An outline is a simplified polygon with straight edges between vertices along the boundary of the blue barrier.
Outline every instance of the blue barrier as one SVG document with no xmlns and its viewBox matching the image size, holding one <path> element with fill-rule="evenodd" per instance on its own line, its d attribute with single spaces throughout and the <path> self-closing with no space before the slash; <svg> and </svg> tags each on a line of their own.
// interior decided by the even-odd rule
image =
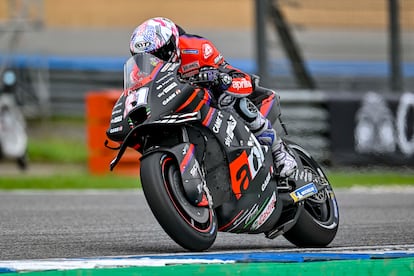
<svg viewBox="0 0 414 276">
<path fill-rule="evenodd" d="M 115 71 L 122 71 L 124 62 L 129 56 L 117 57 L 97 56 L 93 57 L 87 56 L 65 56 L 43 55 L 32 55 L 21 54 L 17 55 L 9 56 L 0 55 L 0 62 L 8 61 L 13 66 L 20 68 L 47 68 L 51 70 L 68 70 L 91 71 L 104 71 L 108 72 Z M 366 77 L 384 77 L 390 75 L 390 67 L 387 61 L 340 60 L 308 60 L 306 65 L 311 74 L 317 76 Z M 291 75 L 290 63 L 286 60 L 273 60 L 269 66 L 270 75 Z M 227 59 L 233 66 L 249 73 L 255 73 L 257 70 L 256 61 L 249 59 L 234 59 Z M 414 77 L 414 62 L 404 62 L 402 65 L 402 72 L 404 77 Z"/>
</svg>

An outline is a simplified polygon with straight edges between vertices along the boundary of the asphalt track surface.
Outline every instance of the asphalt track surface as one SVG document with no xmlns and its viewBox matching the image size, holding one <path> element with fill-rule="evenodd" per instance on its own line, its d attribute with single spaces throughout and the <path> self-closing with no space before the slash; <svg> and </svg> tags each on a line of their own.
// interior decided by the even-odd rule
<svg viewBox="0 0 414 276">
<path fill-rule="evenodd" d="M 126 256 L 148 254 L 185 253 L 186 251 L 172 241 L 159 226 L 152 214 L 140 190 L 114 191 L 24 191 L 0 192 L 0 260 L 14 260 L 106 256 Z M 350 190 L 336 190 L 340 211 L 340 228 L 334 241 L 330 244 L 329 249 L 341 251 L 356 247 L 405 249 L 414 250 L 414 216 L 412 212 L 414 208 L 414 188 L 376 189 L 355 188 Z M 270 240 L 261 235 L 233 234 L 219 233 L 216 241 L 208 252 L 249 251 L 262 251 L 271 250 L 281 252 L 291 252 L 298 249 L 282 237 Z"/>
</svg>

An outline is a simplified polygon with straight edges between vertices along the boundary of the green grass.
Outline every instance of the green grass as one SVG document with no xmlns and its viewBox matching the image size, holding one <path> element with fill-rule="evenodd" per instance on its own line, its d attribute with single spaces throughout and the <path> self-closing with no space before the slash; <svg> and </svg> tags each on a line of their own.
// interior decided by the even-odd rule
<svg viewBox="0 0 414 276">
<path fill-rule="evenodd" d="M 76 173 L 70 173 L 66 174 L 62 173 L 45 176 L 30 176 L 26 175 L 14 176 L 4 176 L 0 178 L 0 189 L 4 189 L 8 190 L 13 189 L 130 189 L 141 187 L 138 176 L 121 176 L 114 173 L 103 175 L 91 175 L 86 172 L 78 172 Z M 328 172 L 328 176 L 331 183 L 334 188 L 348 188 L 354 186 L 363 186 L 367 187 L 384 186 L 410 186 L 414 187 L 414 174 L 407 172 L 394 173 L 390 171 L 374 172 L 347 171 L 333 172 Z"/>
<path fill-rule="evenodd" d="M 101 176 L 90 175 L 86 173 L 77 173 L 79 174 L 64 175 L 64 174 L 45 176 L 8 176 L 0 178 L 0 189 L 6 190 L 19 189 L 128 189 L 139 188 L 141 187 L 140 182 L 138 177 L 129 176 L 107 175 L 99 175 Z"/>
<path fill-rule="evenodd" d="M 77 141 L 65 140 L 60 139 L 56 138 L 49 138 L 43 140 L 29 139 L 28 146 L 28 155 L 31 161 L 38 162 L 47 162 L 70 163 L 85 163 L 87 159 L 87 148 L 85 143 L 81 143 Z"/>
<path fill-rule="evenodd" d="M 28 156 L 32 162 L 66 163 L 86 163 L 87 157 L 87 150 L 86 139 L 83 137 L 84 135 L 86 123 L 84 118 L 77 117 L 71 118 L 59 117 L 57 118 L 54 117 L 43 120 L 33 120 L 26 122 L 30 127 L 28 143 Z"/>
<path fill-rule="evenodd" d="M 414 186 L 414 173 L 407 171 L 392 171 L 391 169 L 387 169 L 371 171 L 364 171 L 348 169 L 349 170 L 336 171 L 328 171 L 327 175 L 330 181 L 331 185 L 335 188 L 341 187 L 364 186 L 368 187 L 379 186 L 391 186 L 389 185 L 397 186 Z"/>
</svg>

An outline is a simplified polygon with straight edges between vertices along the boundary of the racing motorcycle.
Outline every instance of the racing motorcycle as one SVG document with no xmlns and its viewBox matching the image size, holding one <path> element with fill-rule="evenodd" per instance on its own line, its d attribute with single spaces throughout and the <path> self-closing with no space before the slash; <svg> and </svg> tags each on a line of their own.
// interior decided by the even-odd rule
<svg viewBox="0 0 414 276">
<path fill-rule="evenodd" d="M 144 53 L 132 57 L 124 64 L 124 90 L 113 108 L 111 120 L 107 135 L 111 140 L 119 142 L 118 152 L 110 165 L 110 171 L 114 169 L 128 147 L 133 148 L 142 154 L 140 160 L 140 177 L 144 195 L 153 214 L 166 233 L 178 244 L 187 250 L 202 251 L 211 247 L 216 238 L 218 231 L 236 233 L 263 234 L 270 240 L 282 235 L 297 247 L 326 247 L 335 237 L 339 222 L 339 211 L 334 192 L 321 166 L 301 146 L 286 140 L 287 147 L 297 161 L 298 168 L 294 174 L 287 178 L 279 178 L 274 171 L 271 149 L 260 143 L 238 115 L 218 108 L 208 90 L 199 84 L 182 80 L 178 72 L 180 62 L 165 62 L 150 54 Z M 279 100 L 277 95 L 260 95 L 260 89 L 256 89 L 256 95 L 251 99 L 257 108 L 277 126 L 281 125 Z"/>
</svg>

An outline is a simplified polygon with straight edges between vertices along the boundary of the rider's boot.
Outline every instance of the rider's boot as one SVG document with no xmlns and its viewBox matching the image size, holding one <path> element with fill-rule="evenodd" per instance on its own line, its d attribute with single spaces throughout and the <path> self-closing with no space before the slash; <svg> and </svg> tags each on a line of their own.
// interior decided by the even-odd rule
<svg viewBox="0 0 414 276">
<path fill-rule="evenodd" d="M 276 170 L 280 177 L 287 177 L 291 175 L 297 168 L 297 164 L 295 158 L 291 155 L 287 149 L 285 144 L 282 140 L 276 133 L 271 124 L 269 120 L 265 118 L 259 113 L 259 115 L 254 121 L 250 123 L 250 128 L 258 140 L 261 144 L 270 146 L 272 150 L 273 159 Z"/>
</svg>

